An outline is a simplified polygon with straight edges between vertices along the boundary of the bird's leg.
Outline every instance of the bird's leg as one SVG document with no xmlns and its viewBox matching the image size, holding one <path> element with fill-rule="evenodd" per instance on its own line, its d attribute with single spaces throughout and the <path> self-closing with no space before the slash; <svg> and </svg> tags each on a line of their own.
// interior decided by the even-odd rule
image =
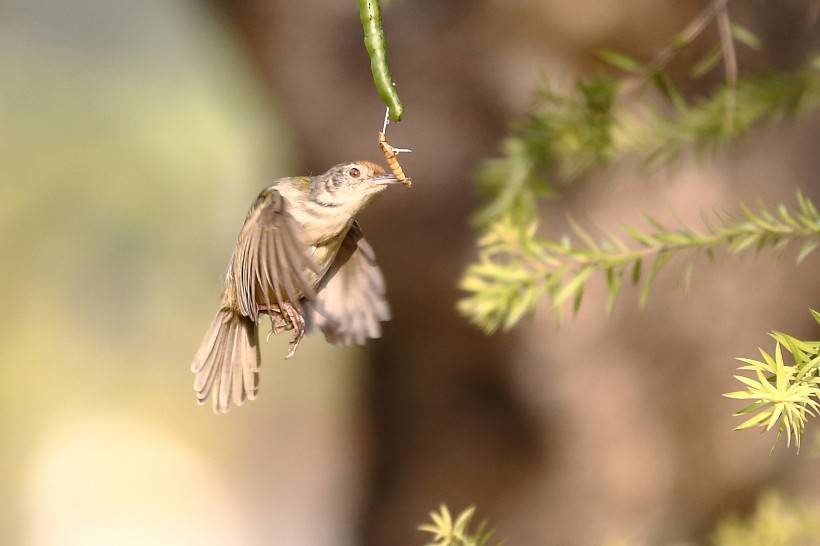
<svg viewBox="0 0 820 546">
<path fill-rule="evenodd" d="M 266 343 L 269 342 L 270 337 L 275 333 L 276 325 L 275 325 L 273 312 L 269 309 L 268 310 L 267 315 L 268 315 L 270 322 L 271 326 L 271 330 L 269 332 L 266 337 Z"/>
<path fill-rule="evenodd" d="M 283 316 L 276 313 L 268 313 L 271 318 L 271 329 L 268 334 L 266 338 L 267 343 L 272 335 L 277 335 L 283 332 L 288 331 L 294 328 L 293 325 L 286 321 L 282 323 L 276 324 L 273 319 L 273 315 L 276 314 L 281 318 Z"/>
<path fill-rule="evenodd" d="M 283 302 L 280 306 L 264 305 L 259 306 L 260 311 L 266 312 L 271 320 L 271 330 L 266 338 L 266 342 L 270 340 L 271 335 L 276 335 L 289 330 L 294 330 L 294 338 L 290 343 L 290 350 L 286 357 L 287 360 L 294 355 L 306 331 L 305 325 L 305 321 L 298 307 L 288 302 Z"/>
<path fill-rule="evenodd" d="M 282 310 L 287 317 L 294 331 L 294 337 L 290 344 L 291 347 L 289 352 L 286 357 L 287 360 L 294 355 L 301 341 L 305 334 L 305 321 L 298 308 L 297 308 L 288 302 L 284 302 L 282 306 Z"/>
<path fill-rule="evenodd" d="M 267 343 L 272 335 L 276 335 L 294 328 L 294 324 L 291 320 L 289 315 L 287 315 L 280 310 L 279 307 L 273 305 L 259 304 L 259 310 L 267 314 L 270 320 L 271 328 L 266 338 Z"/>
</svg>

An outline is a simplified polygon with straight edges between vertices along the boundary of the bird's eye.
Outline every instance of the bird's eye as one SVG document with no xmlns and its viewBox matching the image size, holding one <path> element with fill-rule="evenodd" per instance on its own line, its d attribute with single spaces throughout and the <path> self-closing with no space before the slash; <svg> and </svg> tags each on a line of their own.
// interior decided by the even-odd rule
<svg viewBox="0 0 820 546">
<path fill-rule="evenodd" d="M 350 169 L 349 174 L 352 178 L 358 178 L 361 174 L 361 173 L 359 169 L 355 167 Z"/>
</svg>

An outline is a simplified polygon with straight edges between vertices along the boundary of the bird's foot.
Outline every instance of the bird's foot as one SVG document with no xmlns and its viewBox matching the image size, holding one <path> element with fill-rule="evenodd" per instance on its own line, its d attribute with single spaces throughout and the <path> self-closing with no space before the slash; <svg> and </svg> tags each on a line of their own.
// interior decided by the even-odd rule
<svg viewBox="0 0 820 546">
<path fill-rule="evenodd" d="M 283 332 L 293 330 L 294 332 L 294 338 L 290 343 L 290 349 L 286 357 L 287 360 L 294 355 L 300 343 L 306 332 L 306 324 L 299 308 L 290 303 L 286 302 L 277 307 L 265 305 L 260 305 L 260 310 L 267 313 L 271 322 L 271 329 L 266 338 L 266 343 L 272 335 L 277 335 Z"/>
<path fill-rule="evenodd" d="M 277 335 L 284 332 L 294 329 L 294 325 L 283 317 L 282 315 L 278 315 L 280 322 L 271 322 L 271 330 L 268 335 L 268 339 L 272 335 Z"/>
<path fill-rule="evenodd" d="M 287 360 L 294 355 L 306 331 L 304 319 L 298 308 L 289 303 L 285 303 L 282 307 L 282 310 L 286 316 L 290 325 L 289 329 L 294 329 L 294 337 L 290 344 L 290 350 L 286 357 Z"/>
<path fill-rule="evenodd" d="M 271 328 L 266 337 L 266 342 L 269 342 L 271 336 L 293 329 L 293 326 L 288 316 L 281 311 L 278 306 L 262 304 L 259 307 L 260 312 L 266 313 L 270 321 Z"/>
</svg>

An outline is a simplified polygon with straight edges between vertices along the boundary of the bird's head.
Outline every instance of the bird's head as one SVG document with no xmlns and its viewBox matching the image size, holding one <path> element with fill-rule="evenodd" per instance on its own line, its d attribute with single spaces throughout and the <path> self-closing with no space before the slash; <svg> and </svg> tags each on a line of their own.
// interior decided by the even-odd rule
<svg viewBox="0 0 820 546">
<path fill-rule="evenodd" d="M 394 176 L 386 174 L 382 167 L 370 161 L 358 161 L 350 163 L 336 165 L 320 176 L 313 177 L 311 187 L 311 200 L 320 205 L 330 208 L 337 208 L 353 215 L 362 209 L 377 195 L 383 191 L 389 186 L 398 182 Z"/>
</svg>

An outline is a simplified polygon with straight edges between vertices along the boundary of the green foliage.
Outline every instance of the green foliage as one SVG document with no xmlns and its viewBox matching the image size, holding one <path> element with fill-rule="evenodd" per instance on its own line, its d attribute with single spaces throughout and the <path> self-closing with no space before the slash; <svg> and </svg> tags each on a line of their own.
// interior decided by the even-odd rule
<svg viewBox="0 0 820 546">
<path fill-rule="evenodd" d="M 801 242 L 797 256 L 798 264 L 820 245 L 820 213 L 809 199 L 798 192 L 797 206 L 791 209 L 782 204 L 773 212 L 761 206 L 757 213 L 744 206 L 738 215 L 720 214 L 700 231 L 681 225 L 670 230 L 652 217 L 646 216 L 649 229 L 645 230 L 624 226 L 629 243 L 612 233 L 597 240 L 571 220 L 570 225 L 576 237 L 563 237 L 559 243 L 536 236 L 537 224 L 534 220 L 523 228 L 509 216 L 490 225 L 478 242 L 480 252 L 478 261 L 467 268 L 459 286 L 468 294 L 457 304 L 461 313 L 486 332 L 509 329 L 534 309 L 543 298 L 549 298 L 560 319 L 566 303 L 571 301 L 573 313 L 580 307 L 587 283 L 595 273 L 604 273 L 608 290 L 607 311 L 611 313 L 624 280 L 640 286 L 639 304 L 645 305 L 655 277 L 674 256 L 681 256 L 687 260 L 683 268 L 684 285 L 688 285 L 692 274 L 694 260 L 701 252 L 712 260 L 717 250 L 724 249 L 732 255 L 771 247 L 779 254 L 792 243 Z"/>
<path fill-rule="evenodd" d="M 503 143 L 503 157 L 487 160 L 478 176 L 478 188 L 488 204 L 476 213 L 474 220 L 480 224 L 486 224 L 507 215 L 520 222 L 526 223 L 534 218 L 536 199 L 554 194 L 556 183 L 571 181 L 593 168 L 609 165 L 613 151 L 612 139 L 614 118 L 612 111 L 617 89 L 615 80 L 601 78 L 578 83 L 572 95 L 561 95 L 544 86 L 539 89 L 534 106 L 526 118 L 514 127 L 511 135 Z"/>
<path fill-rule="evenodd" d="M 760 39 L 750 30 L 734 22 L 731 26 L 731 34 L 734 39 L 748 47 L 754 50 L 760 50 L 762 46 Z"/>
<path fill-rule="evenodd" d="M 466 293 L 458 304 L 459 312 L 487 333 L 510 329 L 547 299 L 560 322 L 568 307 L 575 313 L 582 304 L 588 282 L 601 273 L 607 285 L 607 313 L 612 311 L 624 282 L 639 286 L 639 304 L 645 305 L 656 277 L 668 263 L 681 262 L 684 287 L 690 284 L 696 258 L 703 253 L 712 261 L 717 250 L 738 254 L 771 248 L 776 259 L 790 244 L 798 245 L 796 260 L 799 264 L 820 245 L 820 215 L 812 202 L 798 192 L 796 206 L 791 209 L 780 203 L 773 212 L 761 205 L 756 212 L 742 205 L 737 215 L 718 215 L 698 231 L 681 224 L 669 229 L 647 215 L 648 229 L 624 226 L 625 238 L 608 232 L 597 239 L 570 220 L 573 236 L 554 240 L 538 236 L 538 200 L 556 195 L 564 186 L 594 171 L 632 160 L 646 170 L 671 165 L 685 155 L 707 158 L 765 123 L 793 120 L 804 114 L 820 110 L 820 53 L 810 53 L 802 65 L 787 71 L 774 71 L 739 79 L 735 44 L 758 50 L 762 43 L 753 32 L 730 21 L 727 0 L 713 0 L 664 48 L 646 63 L 611 49 L 598 51 L 598 58 L 621 76 L 585 78 L 566 94 L 557 93 L 544 83 L 537 91 L 534 104 L 523 120 L 513 126 L 502 146 L 502 156 L 486 161 L 478 174 L 478 188 L 487 203 L 473 217 L 483 232 L 478 241 L 478 258 L 464 273 L 459 285 Z M 775 333 L 778 342 L 774 357 L 763 352 L 763 361 L 744 360 L 757 379 L 739 378 L 749 390 L 731 395 L 755 401 L 740 413 L 754 413 L 740 428 L 759 426 L 766 430 L 776 429 L 799 447 L 807 417 L 820 410 L 816 392 L 816 358 L 804 362 L 798 340 Z M 677 53 L 692 44 L 714 22 L 719 40 L 689 71 L 694 79 L 713 71 L 722 61 L 726 81 L 707 96 L 686 96 L 665 69 Z M 659 93 L 636 100 L 623 100 L 651 82 Z M 795 364 L 790 366 L 782 361 L 781 347 L 792 353 Z"/>
<path fill-rule="evenodd" d="M 816 503 L 802 502 L 787 499 L 775 493 L 766 493 L 759 498 L 754 513 L 745 518 L 731 516 L 722 520 L 706 542 L 710 546 L 820 546 L 820 507 Z M 492 532 L 485 532 L 483 523 L 474 531 L 469 531 L 469 523 L 474 514 L 474 507 L 469 508 L 463 512 L 453 521 L 446 506 L 442 505 L 437 513 L 431 512 L 431 523 L 420 525 L 419 529 L 434 535 L 434 540 L 425 546 L 489 546 Z M 634 546 L 634 544 L 626 541 L 606 542 L 611 545 Z"/>
<path fill-rule="evenodd" d="M 630 158 L 637 158 L 645 167 L 654 168 L 671 163 L 690 151 L 702 156 L 715 153 L 723 146 L 739 139 L 761 123 L 789 119 L 820 108 L 820 55 L 812 55 L 806 63 L 795 71 L 765 74 L 720 87 L 713 95 L 689 101 L 667 74 L 621 54 L 605 51 L 598 54 L 609 63 L 652 81 L 667 100 L 663 105 L 653 105 L 651 101 L 633 101 L 627 104 L 617 99 L 627 93 L 628 82 L 602 77 L 579 82 L 570 94 L 560 95 L 544 84 L 537 92 L 534 104 L 524 120 L 514 126 L 502 146 L 502 156 L 485 162 L 478 174 L 478 187 L 487 204 L 473 217 L 478 224 L 485 225 L 507 216 L 520 225 L 534 220 L 537 199 L 554 195 L 559 188 L 596 169 Z M 697 66 L 692 70 L 707 71 L 711 66 Z M 741 31 L 744 40 L 752 40 Z M 717 63 L 720 55 L 708 63 Z"/>
<path fill-rule="evenodd" d="M 754 401 L 734 415 L 739 416 L 754 414 L 738 426 L 737 430 L 760 428 L 764 431 L 777 430 L 777 438 L 785 433 L 787 445 L 794 439 L 796 446 L 799 450 L 808 417 L 817 415 L 820 410 L 820 341 L 803 341 L 789 335 L 776 331 L 769 334 L 776 342 L 774 356 L 759 348 L 763 360 L 739 358 L 745 365 L 738 369 L 750 372 L 751 377 L 740 375 L 735 376 L 747 389 L 723 395 L 730 398 Z M 792 364 L 788 365 L 783 359 L 782 348 L 791 354 Z M 811 310 L 813 316 L 820 325 L 820 313 Z"/>
<path fill-rule="evenodd" d="M 816 504 L 802 503 L 787 500 L 778 495 L 770 493 L 765 495 L 759 500 L 755 513 L 745 521 L 734 517 L 720 523 L 710 542 L 715 546 L 820 546 L 820 511 Z"/>
<path fill-rule="evenodd" d="M 427 543 L 426 546 L 491 546 L 490 540 L 495 531 L 486 530 L 486 525 L 483 521 L 472 531 L 470 527 L 475 511 L 475 507 L 470 507 L 460 513 L 454 521 L 446 505 L 442 504 L 438 512 L 434 511 L 430 513 L 431 523 L 423 524 L 418 527 L 419 530 L 433 535 L 432 542 Z M 495 542 L 495 546 L 502 543 Z"/>
<path fill-rule="evenodd" d="M 761 123 L 795 118 L 805 113 L 820 108 L 820 71 L 812 61 L 795 71 L 787 73 L 775 73 L 740 81 L 735 86 L 724 86 L 711 96 L 689 104 L 679 97 L 674 112 L 651 111 L 635 112 L 632 119 L 625 119 L 621 125 L 625 129 L 619 140 L 622 152 L 637 154 L 649 168 L 669 164 L 689 149 L 701 156 L 713 154 L 726 144 L 736 141 Z M 726 121 L 731 112 L 731 122 Z"/>
</svg>

